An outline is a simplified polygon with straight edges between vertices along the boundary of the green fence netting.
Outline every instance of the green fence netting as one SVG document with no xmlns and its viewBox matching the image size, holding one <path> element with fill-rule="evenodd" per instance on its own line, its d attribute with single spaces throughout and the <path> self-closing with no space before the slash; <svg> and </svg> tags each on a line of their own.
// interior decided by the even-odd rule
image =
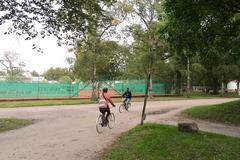
<svg viewBox="0 0 240 160">
<path fill-rule="evenodd" d="M 81 82 L 77 84 L 71 84 L 49 83 L 28 83 L 18 82 L 14 83 L 8 82 L 0 82 L 0 98 L 39 98 L 44 97 L 74 97 L 79 95 L 80 91 L 91 91 L 92 87 L 91 82 L 87 82 L 85 83 Z M 100 90 L 105 87 L 109 88 L 109 90 L 113 90 L 116 95 L 122 94 L 126 89 L 126 88 L 130 88 L 133 94 L 144 94 L 146 89 L 146 85 L 145 81 L 139 80 L 125 80 L 123 81 L 104 81 L 98 82 L 98 89 L 101 89 Z M 167 83 L 153 83 L 151 93 L 154 94 L 170 94 L 171 92 L 171 84 Z M 85 93 L 80 93 L 83 94 Z"/>
<path fill-rule="evenodd" d="M 1 82 L 0 85 L 0 98 L 31 98 L 50 97 L 70 97 L 77 96 L 78 94 L 78 89 L 79 84 L 65 84 L 53 83 L 55 84 L 47 83 L 17 83 Z"/>
<path fill-rule="evenodd" d="M 79 86 L 79 90 L 92 90 L 92 87 L 91 82 L 87 82 L 83 83 L 85 82 L 80 82 L 78 88 Z"/>
<path fill-rule="evenodd" d="M 128 87 L 132 92 L 134 94 L 144 94 L 146 90 L 146 82 L 141 80 L 136 80 L 132 81 L 133 80 L 129 81 L 115 81 L 114 86 L 114 90 L 115 90 L 120 93 L 123 93 Z M 152 86 L 152 90 L 150 92 L 153 94 L 170 94 L 171 92 L 171 84 L 167 83 L 153 83 Z"/>
<path fill-rule="evenodd" d="M 115 94 L 121 94 L 127 89 L 125 88 L 130 88 L 133 94 L 144 94 L 146 89 L 146 82 L 142 80 L 121 80 L 117 81 L 99 81 L 98 84 L 98 88 L 101 89 L 105 87 L 109 88 L 109 90 L 114 90 L 115 92 Z M 154 94 L 170 94 L 172 85 L 169 83 L 153 83 L 151 93 Z M 80 84 L 79 82 L 79 90 L 92 90 L 92 86 L 90 82 L 86 82 L 86 83 L 81 82 Z"/>
</svg>

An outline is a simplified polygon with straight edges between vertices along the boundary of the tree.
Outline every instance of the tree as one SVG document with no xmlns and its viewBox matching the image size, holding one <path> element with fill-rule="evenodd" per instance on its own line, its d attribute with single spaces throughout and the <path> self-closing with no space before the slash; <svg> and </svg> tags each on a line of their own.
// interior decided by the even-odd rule
<svg viewBox="0 0 240 160">
<path fill-rule="evenodd" d="M 203 0 L 195 1 L 189 1 L 179 0 L 175 1 L 171 0 L 165 0 L 164 6 L 167 19 L 166 17 L 165 27 L 162 27 L 161 34 L 170 43 L 171 47 L 175 50 L 176 54 L 184 58 L 184 57 L 194 59 L 195 56 L 200 57 L 199 60 L 200 64 L 205 68 L 206 72 L 204 76 L 207 85 L 208 85 L 213 89 L 214 93 L 218 92 L 219 83 L 226 77 L 223 73 L 216 72 L 222 65 L 228 66 L 235 63 L 239 56 L 239 35 L 239 10 L 240 4 L 237 0 L 228 1 L 230 0 L 219 1 L 221 0 L 213 1 L 207 1 Z"/>
<path fill-rule="evenodd" d="M 48 79 L 46 80 L 58 81 L 61 79 L 59 78 L 66 76 L 71 77 L 71 71 L 70 73 L 69 69 L 65 68 L 59 68 L 61 67 L 53 68 L 51 66 L 51 68 L 43 73 L 44 78 Z"/>
<path fill-rule="evenodd" d="M 108 19 L 112 21 L 111 22 L 107 22 L 107 24 L 106 24 L 102 22 L 98 24 L 93 25 L 93 30 L 89 32 L 88 37 L 86 37 L 85 42 L 91 52 L 93 57 L 92 58 L 92 79 L 91 77 L 92 85 L 92 95 L 91 100 L 96 101 L 97 99 L 97 92 L 96 94 L 97 88 L 97 50 L 99 45 L 100 45 L 102 37 L 106 32 L 111 27 L 115 25 L 117 25 L 117 23 L 112 23 L 113 19 Z"/>
<path fill-rule="evenodd" d="M 0 70 L 0 76 L 6 76 L 6 73 L 5 72 Z"/>
<path fill-rule="evenodd" d="M 130 31 L 134 38 L 134 41 L 130 47 L 132 48 L 131 51 L 132 51 L 127 62 L 127 66 L 123 76 L 124 76 L 125 79 L 145 79 L 147 76 L 149 69 L 149 63 L 151 59 L 151 55 L 149 51 L 149 45 L 148 32 L 145 31 L 141 26 L 142 25 L 134 25 L 129 27 L 129 31 Z M 154 59 L 154 63 L 152 65 L 152 78 L 154 82 L 161 81 L 161 80 L 165 82 L 167 81 L 164 77 L 164 76 L 169 73 L 165 72 L 163 75 L 164 70 L 162 69 L 168 66 L 170 67 L 166 62 L 168 61 L 166 61 L 170 56 L 168 53 L 168 46 L 162 41 L 158 39 L 157 38 L 157 42 L 162 44 L 160 45 L 162 46 L 155 46 L 153 58 Z M 156 27 L 154 30 L 157 31 Z"/>
<path fill-rule="evenodd" d="M 112 80 L 116 79 L 122 75 L 126 65 L 126 61 L 128 60 L 129 56 L 129 48 L 121 45 L 117 44 L 117 42 L 111 41 L 101 41 L 96 47 L 97 53 L 95 59 L 96 57 L 96 69 L 97 67 L 96 76 L 96 81 Z M 92 78 L 92 74 L 93 55 L 89 49 L 84 47 L 89 47 L 87 46 L 81 47 L 83 48 L 78 48 L 78 51 L 76 55 L 76 58 L 72 66 L 74 74 L 76 77 L 83 81 L 88 81 Z"/>
<path fill-rule="evenodd" d="M 89 68 L 92 68 L 91 75 L 92 77 L 90 78 L 92 82 L 92 95 L 91 100 L 96 101 L 97 99 L 97 92 L 96 94 L 97 88 L 97 56 L 97 51 L 98 47 L 102 41 L 105 35 L 111 35 L 112 31 L 113 32 L 115 31 L 110 28 L 117 25 L 121 22 L 118 20 L 113 18 L 111 14 L 111 10 L 110 9 L 103 20 L 100 15 L 97 19 L 96 17 L 96 23 L 92 23 L 91 26 L 86 33 L 85 36 L 76 43 L 77 47 L 76 49 L 81 48 L 88 52 L 92 54 L 92 66 Z M 78 53 L 76 52 L 75 52 L 76 54 Z"/>
<path fill-rule="evenodd" d="M 68 76 L 64 76 L 60 77 L 58 81 L 61 83 L 71 83 L 72 81 L 70 77 Z"/>
<path fill-rule="evenodd" d="M 31 76 L 37 77 L 41 75 L 36 71 L 34 69 L 31 73 L 30 71 Z"/>
<path fill-rule="evenodd" d="M 145 58 L 146 58 L 147 62 L 147 85 L 144 103 L 142 115 L 141 124 L 143 124 L 143 121 L 145 116 L 145 111 L 150 84 L 152 77 L 153 62 L 155 58 L 156 53 L 158 52 L 162 53 L 163 50 L 160 48 L 163 46 L 161 42 L 156 35 L 157 19 L 158 19 L 157 10 L 157 6 L 160 5 L 160 1 L 156 0 L 141 0 L 143 1 L 135 0 L 123 0 L 119 2 L 118 6 L 118 10 L 122 11 L 122 16 L 126 19 L 131 19 L 134 25 L 131 25 L 130 30 L 133 37 L 135 41 L 134 45 L 141 50 L 139 51 L 146 54 L 140 55 Z M 159 15 L 159 19 L 161 18 Z"/>
<path fill-rule="evenodd" d="M 7 77 L 7 80 L 12 81 L 14 81 L 23 80 L 24 76 L 24 71 L 25 63 L 23 61 L 19 60 L 19 54 L 11 52 L 5 52 L 1 58 L 0 60 L 0 64 L 3 70 Z"/>
</svg>

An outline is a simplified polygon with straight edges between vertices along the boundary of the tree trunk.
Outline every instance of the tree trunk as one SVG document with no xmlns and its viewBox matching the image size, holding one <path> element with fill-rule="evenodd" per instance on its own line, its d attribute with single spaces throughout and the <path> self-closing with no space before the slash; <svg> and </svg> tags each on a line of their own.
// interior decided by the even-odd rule
<svg viewBox="0 0 240 160">
<path fill-rule="evenodd" d="M 222 76 L 221 89 L 221 96 L 224 96 L 224 85 L 223 78 Z"/>
<path fill-rule="evenodd" d="M 96 92 L 97 90 L 96 75 L 96 69 L 97 71 L 96 63 L 97 59 L 96 58 L 96 42 L 94 42 L 93 48 L 94 46 L 93 51 L 93 71 L 92 75 L 93 73 L 92 78 L 92 94 L 91 99 L 92 101 L 96 101 L 97 100 L 97 96 Z"/>
<path fill-rule="evenodd" d="M 182 81 L 181 83 L 182 76 L 179 70 L 178 72 L 177 70 L 176 75 L 176 86 L 175 91 L 177 95 L 181 95 L 181 85 Z"/>
<path fill-rule="evenodd" d="M 237 82 L 237 90 L 239 96 L 240 94 L 240 82 L 238 80 Z"/>
<path fill-rule="evenodd" d="M 140 123 L 142 126 L 146 117 L 145 111 L 147 103 L 147 101 L 149 90 L 150 82 L 152 74 L 152 62 L 153 64 L 152 60 L 153 62 L 152 57 L 149 64 L 149 68 L 147 80 L 147 84 L 145 92 L 145 95 L 143 107 L 141 119 L 141 123 Z"/>
<path fill-rule="evenodd" d="M 218 88 L 219 88 L 218 78 L 217 80 L 217 78 L 213 78 L 213 94 L 218 94 L 219 92 Z"/>
<path fill-rule="evenodd" d="M 152 76 L 150 77 L 149 88 L 149 94 L 148 95 L 149 99 L 153 99 L 152 90 L 153 90 L 152 86 L 153 88 L 152 83 Z"/>
<path fill-rule="evenodd" d="M 188 56 L 187 59 L 187 97 L 190 98 L 190 60 Z"/>
<path fill-rule="evenodd" d="M 150 83 L 152 77 L 152 73 L 153 59 L 154 58 L 153 55 L 154 54 L 152 48 L 153 50 L 152 45 L 150 49 L 149 47 L 150 60 L 148 68 L 148 71 L 147 84 L 145 92 L 145 95 L 143 107 L 141 119 L 141 123 L 140 123 L 142 126 L 146 117 L 145 111 L 146 109 L 148 95 L 149 91 Z M 150 38 L 149 38 L 150 40 L 152 39 Z"/>
</svg>

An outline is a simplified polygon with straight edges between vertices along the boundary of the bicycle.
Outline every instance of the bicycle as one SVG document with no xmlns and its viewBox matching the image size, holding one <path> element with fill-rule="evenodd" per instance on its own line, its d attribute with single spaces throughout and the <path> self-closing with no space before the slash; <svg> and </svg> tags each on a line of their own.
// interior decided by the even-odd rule
<svg viewBox="0 0 240 160">
<path fill-rule="evenodd" d="M 122 103 L 119 107 L 119 112 L 122 113 L 125 111 L 129 111 L 130 106 L 131 108 L 131 103 L 129 102 L 126 104 L 128 105 L 128 109 L 126 109 L 126 107 L 124 103 Z"/>
<path fill-rule="evenodd" d="M 114 113 L 111 112 L 108 118 L 108 121 L 107 121 L 105 116 L 104 114 L 100 114 L 97 119 L 96 122 L 96 129 L 99 134 L 103 133 L 104 130 L 107 126 L 110 130 L 111 129 L 114 127 L 115 123 L 115 117 Z"/>
</svg>

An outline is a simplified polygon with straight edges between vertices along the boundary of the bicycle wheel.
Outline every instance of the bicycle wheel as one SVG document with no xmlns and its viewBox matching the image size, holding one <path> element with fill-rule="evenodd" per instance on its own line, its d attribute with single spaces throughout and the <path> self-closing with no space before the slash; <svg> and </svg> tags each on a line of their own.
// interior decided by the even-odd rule
<svg viewBox="0 0 240 160">
<path fill-rule="evenodd" d="M 121 104 L 119 107 L 119 112 L 121 113 L 125 111 L 125 107 L 124 104 Z"/>
<path fill-rule="evenodd" d="M 108 118 L 108 126 L 111 130 L 114 126 L 115 124 L 115 115 L 112 113 L 111 112 Z"/>
<path fill-rule="evenodd" d="M 103 133 L 104 129 L 104 125 L 102 121 L 103 116 L 102 118 L 103 115 L 99 115 L 96 121 L 96 130 L 99 134 Z"/>
</svg>

